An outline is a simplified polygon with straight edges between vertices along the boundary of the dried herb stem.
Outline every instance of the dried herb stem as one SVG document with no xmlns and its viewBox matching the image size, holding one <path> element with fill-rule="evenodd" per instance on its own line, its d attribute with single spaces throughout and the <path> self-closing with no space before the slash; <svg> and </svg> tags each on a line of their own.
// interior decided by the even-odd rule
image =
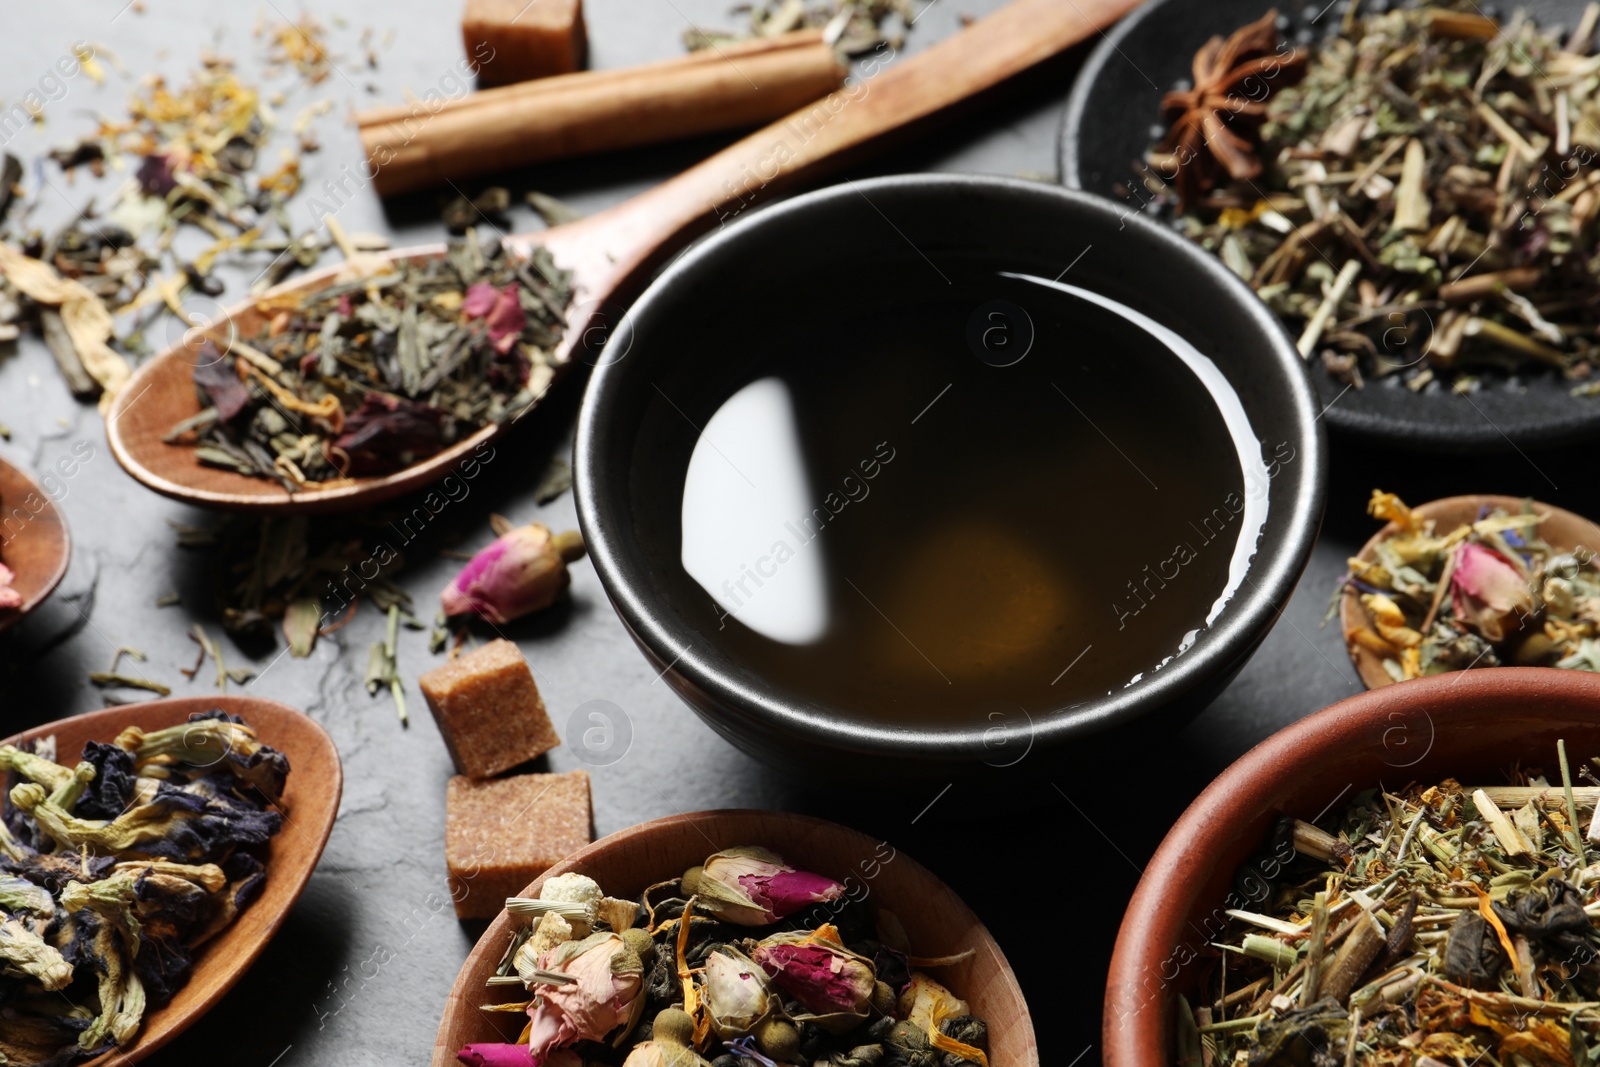
<svg viewBox="0 0 1600 1067">
<path fill-rule="evenodd" d="M 1312 923 L 1306 960 L 1305 975 L 1301 988 L 1299 1003 L 1302 1008 L 1308 1007 L 1318 999 L 1321 981 L 1321 970 L 1326 947 L 1325 943 L 1328 921 L 1327 892 L 1320 891 L 1314 896 Z"/>
</svg>

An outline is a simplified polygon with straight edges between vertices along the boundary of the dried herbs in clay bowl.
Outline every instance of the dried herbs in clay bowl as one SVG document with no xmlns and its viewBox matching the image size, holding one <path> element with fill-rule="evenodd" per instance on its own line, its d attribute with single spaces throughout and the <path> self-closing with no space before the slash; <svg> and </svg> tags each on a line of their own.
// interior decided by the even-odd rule
<svg viewBox="0 0 1600 1067">
<path fill-rule="evenodd" d="M 1600 158 L 1600 82 L 1593 77 L 1595 14 L 1577 0 L 1485 5 L 1456 0 L 1433 6 L 1371 3 L 1273 7 L 1262 0 L 1155 0 L 1114 28 L 1086 65 L 1068 106 L 1061 151 L 1064 182 L 1115 199 L 1128 212 L 1158 219 L 1215 254 L 1251 285 L 1300 342 L 1331 425 L 1382 443 L 1419 449 L 1497 451 L 1580 441 L 1600 430 L 1600 276 L 1589 254 L 1600 198 L 1593 167 Z"/>
<path fill-rule="evenodd" d="M 1204 1064 L 1293 1065 L 1586 1064 L 1600 1034 L 1599 848 L 1592 838 L 1600 789 L 1600 677 L 1576 671 L 1507 668 L 1403 682 L 1348 698 L 1273 735 L 1226 770 L 1189 806 L 1152 858 L 1124 916 L 1108 978 L 1103 1027 L 1105 1062 L 1110 1067 L 1168 1067 Z"/>
</svg>

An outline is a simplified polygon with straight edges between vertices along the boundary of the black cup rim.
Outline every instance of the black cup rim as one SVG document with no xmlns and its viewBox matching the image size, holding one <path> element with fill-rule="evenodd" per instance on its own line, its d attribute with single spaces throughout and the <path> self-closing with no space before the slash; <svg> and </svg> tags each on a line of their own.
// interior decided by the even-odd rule
<svg viewBox="0 0 1600 1067">
<path fill-rule="evenodd" d="M 1026 726 L 1027 750 L 1093 734 L 1144 716 L 1236 671 L 1282 612 L 1310 556 L 1319 529 L 1326 490 L 1326 444 L 1313 386 L 1291 339 L 1274 316 L 1218 259 L 1162 228 L 1090 193 L 1032 181 L 989 175 L 913 174 L 852 181 L 811 192 L 751 213 L 708 235 L 664 269 L 637 300 L 612 335 L 619 343 L 630 319 L 672 301 L 700 267 L 748 241 L 760 241 L 776 223 L 840 200 L 864 196 L 887 209 L 896 195 L 937 193 L 955 199 L 976 193 L 1053 203 L 1158 243 L 1186 270 L 1226 289 L 1231 310 L 1254 334 L 1272 339 L 1263 356 L 1277 364 L 1289 386 L 1281 402 L 1291 411 L 1296 465 L 1305 464 L 1292 495 L 1272 502 L 1290 513 L 1281 547 L 1272 558 L 1253 557 L 1248 582 L 1196 646 L 1155 675 L 1107 697 L 1098 698 Z M 627 469 L 626 461 L 606 461 L 613 430 L 609 414 L 622 391 L 649 385 L 630 376 L 630 359 L 607 360 L 602 352 L 591 375 L 581 407 L 574 445 L 574 485 L 578 517 L 593 564 L 613 607 L 646 654 L 678 688 L 739 712 L 739 719 L 711 722 L 721 733 L 754 738 L 780 736 L 834 751 L 963 763 L 981 763 L 1020 739 L 1011 727 L 927 728 L 878 724 L 821 716 L 778 694 L 740 682 L 687 642 L 647 595 L 646 577 L 621 534 L 627 518 L 603 513 L 613 476 Z M 702 699 L 690 703 L 705 717 Z"/>
</svg>

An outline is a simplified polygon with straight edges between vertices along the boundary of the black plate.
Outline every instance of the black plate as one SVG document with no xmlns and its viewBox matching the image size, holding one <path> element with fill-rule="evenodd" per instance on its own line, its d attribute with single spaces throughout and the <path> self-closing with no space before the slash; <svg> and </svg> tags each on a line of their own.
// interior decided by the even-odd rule
<svg viewBox="0 0 1600 1067">
<path fill-rule="evenodd" d="M 1180 80 L 1190 78 L 1192 56 L 1212 35 L 1228 33 L 1258 18 L 1274 5 L 1268 0 L 1150 0 L 1107 34 L 1086 62 L 1068 102 L 1061 143 L 1061 171 L 1064 184 L 1118 200 L 1131 212 L 1140 212 L 1142 202 L 1127 190 L 1133 176 L 1132 166 L 1160 132 L 1160 97 Z M 1316 367 L 1312 373 L 1328 424 L 1383 444 L 1423 450 L 1492 452 L 1593 441 L 1600 436 L 1600 398 L 1571 397 L 1569 384 L 1552 371 L 1527 369 L 1517 377 L 1484 376 L 1484 387 L 1470 396 L 1455 396 L 1435 384 L 1421 393 L 1410 392 L 1393 376 L 1350 390 Z M 1338 30 L 1347 2 L 1341 0 L 1331 5 L 1275 5 L 1290 20 L 1285 35 L 1302 43 Z M 1533 0 L 1521 4 L 1481 5 L 1485 14 L 1505 16 L 1521 6 L 1543 27 L 1574 27 L 1585 0 Z"/>
</svg>

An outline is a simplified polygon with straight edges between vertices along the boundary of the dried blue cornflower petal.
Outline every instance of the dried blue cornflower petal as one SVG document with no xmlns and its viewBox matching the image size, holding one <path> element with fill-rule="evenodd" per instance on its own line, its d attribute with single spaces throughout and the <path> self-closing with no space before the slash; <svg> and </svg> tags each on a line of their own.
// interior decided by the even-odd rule
<svg viewBox="0 0 1600 1067">
<path fill-rule="evenodd" d="M 133 754 L 113 744 L 91 741 L 85 744 L 82 759 L 97 770 L 94 779 L 88 783 L 72 812 L 79 817 L 89 819 L 113 819 L 129 807 L 134 800 L 136 781 Z"/>
<path fill-rule="evenodd" d="M 280 752 L 261 743 L 252 729 L 239 718 L 218 710 L 193 714 L 188 723 L 148 733 L 137 727 L 130 727 L 117 737 L 117 745 L 133 753 L 136 767 L 142 771 L 150 764 L 158 768 L 175 763 L 210 771 L 228 771 L 241 781 L 257 788 L 271 801 L 280 799 L 289 768 L 287 758 Z"/>
</svg>

